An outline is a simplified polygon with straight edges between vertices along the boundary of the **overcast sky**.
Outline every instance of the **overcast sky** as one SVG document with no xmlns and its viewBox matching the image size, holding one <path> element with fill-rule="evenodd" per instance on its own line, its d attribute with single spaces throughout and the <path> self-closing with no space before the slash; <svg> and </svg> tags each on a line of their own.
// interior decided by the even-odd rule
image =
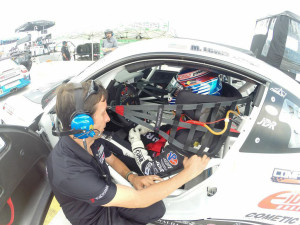
<svg viewBox="0 0 300 225">
<path fill-rule="evenodd" d="M 92 0 L 77 1 L 61 0 L 51 0 L 47 1 L 35 0 L 14 0 L 3 0 L 1 3 L 0 24 L 0 39 L 12 37 L 16 35 L 14 32 L 16 28 L 27 22 L 37 20 L 48 20 L 55 21 L 56 25 L 48 30 L 53 33 L 72 32 L 77 32 L 101 29 L 114 28 L 135 22 L 146 22 L 156 21 L 169 22 L 170 28 L 174 30 L 177 36 L 193 38 L 218 42 L 244 48 L 249 49 L 253 35 L 256 19 L 272 14 L 282 12 L 288 10 L 300 15 L 300 0 L 194 0 L 114 0 L 110 1 Z"/>
</svg>

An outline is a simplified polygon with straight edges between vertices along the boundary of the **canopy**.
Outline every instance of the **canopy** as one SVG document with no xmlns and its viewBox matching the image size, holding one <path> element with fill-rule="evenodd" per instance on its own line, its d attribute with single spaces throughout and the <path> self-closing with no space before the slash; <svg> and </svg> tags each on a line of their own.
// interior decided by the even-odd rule
<svg viewBox="0 0 300 225">
<path fill-rule="evenodd" d="M 18 32 L 35 31 L 39 31 L 50 28 L 51 27 L 55 25 L 55 22 L 51 21 L 41 20 L 36 21 L 28 22 L 22 25 L 15 30 L 16 34 Z"/>
<path fill-rule="evenodd" d="M 289 11 L 284 11 L 284 12 L 277 14 L 271 15 L 263 18 L 257 19 L 257 21 L 256 22 L 267 19 L 268 18 L 283 16 L 288 16 L 286 17 L 292 18 L 292 19 L 297 21 L 300 22 L 300 16 L 297 15 Z"/>
</svg>

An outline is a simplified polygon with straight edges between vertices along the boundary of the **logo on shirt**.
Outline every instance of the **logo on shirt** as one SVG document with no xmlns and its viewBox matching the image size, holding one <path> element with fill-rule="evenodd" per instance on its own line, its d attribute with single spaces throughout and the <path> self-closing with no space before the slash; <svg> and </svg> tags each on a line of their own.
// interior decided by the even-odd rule
<svg viewBox="0 0 300 225">
<path fill-rule="evenodd" d="M 171 164 L 176 166 L 178 163 L 178 159 L 176 153 L 173 153 L 171 150 L 167 155 L 167 159 Z"/>
<path fill-rule="evenodd" d="M 96 197 L 89 200 L 93 203 L 95 203 L 95 200 L 98 200 L 104 197 L 106 194 L 108 190 L 109 186 L 107 185 L 106 185 L 102 193 Z"/>
</svg>

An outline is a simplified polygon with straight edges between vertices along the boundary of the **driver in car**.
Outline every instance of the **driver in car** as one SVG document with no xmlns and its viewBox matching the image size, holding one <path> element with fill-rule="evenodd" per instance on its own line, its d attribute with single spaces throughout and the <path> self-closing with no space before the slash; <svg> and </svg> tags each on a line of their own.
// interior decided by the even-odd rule
<svg viewBox="0 0 300 225">
<path fill-rule="evenodd" d="M 128 139 L 131 144 L 132 151 L 137 164 L 144 175 L 151 175 L 155 174 L 161 176 L 161 177 L 173 175 L 183 168 L 183 163 L 185 155 L 174 145 L 167 142 L 164 138 L 160 137 L 149 129 L 140 125 L 138 125 L 129 131 L 129 137 Z M 174 104 L 178 93 L 180 91 L 185 89 L 197 94 L 206 95 L 220 95 L 222 87 L 222 83 L 216 74 L 209 72 L 200 70 L 188 69 L 183 71 L 175 78 L 171 81 L 167 88 L 170 92 L 169 101 L 170 104 Z M 187 137 L 187 130 L 179 128 L 176 135 L 176 137 L 182 144 Z M 202 138 L 204 132 L 195 132 L 193 143 Z M 163 125 L 160 129 L 166 132 L 172 128 L 167 125 Z M 201 118 L 207 117 L 207 115 L 202 114 Z"/>
<path fill-rule="evenodd" d="M 50 184 L 54 194 L 61 206 L 66 217 L 72 224 L 81 225 L 87 224 L 94 225 L 106 224 L 111 225 L 138 225 L 147 224 L 157 220 L 164 215 L 165 207 L 161 200 L 177 189 L 203 172 L 210 158 L 205 155 L 202 157 L 195 155 L 189 158 L 184 158 L 182 171 L 170 179 L 163 181 L 158 175 L 144 176 L 139 176 L 132 171 L 113 154 L 109 146 L 101 136 L 110 119 L 107 113 L 107 93 L 104 88 L 93 81 L 88 81 L 81 83 L 69 83 L 60 87 L 57 92 L 56 113 L 62 125 L 62 131 L 57 132 L 62 136 L 50 154 L 47 160 L 47 170 Z M 109 170 L 109 165 L 134 186 L 130 187 L 114 183 Z M 76 129 L 82 123 L 89 123 L 87 127 Z"/>
</svg>

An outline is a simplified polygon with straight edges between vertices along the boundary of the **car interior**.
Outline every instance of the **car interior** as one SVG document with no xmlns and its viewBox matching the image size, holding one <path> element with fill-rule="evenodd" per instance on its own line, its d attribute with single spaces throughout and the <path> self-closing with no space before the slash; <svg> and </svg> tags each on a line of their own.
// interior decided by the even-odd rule
<svg viewBox="0 0 300 225">
<path fill-rule="evenodd" d="M 106 131 L 110 133 L 105 138 L 117 146 L 119 139 L 129 146 L 123 153 L 132 156 L 128 139 L 129 130 L 139 124 L 152 130 L 153 137 L 162 138 L 181 149 L 182 154 L 189 156 L 193 154 L 202 155 L 207 153 L 213 160 L 210 167 L 203 172 L 200 176 L 186 184 L 170 195 L 170 197 L 181 195 L 204 181 L 216 171 L 221 161 L 234 144 L 243 140 L 242 136 L 246 136 L 252 128 L 247 124 L 256 119 L 251 119 L 259 111 L 259 107 L 266 90 L 266 82 L 260 78 L 248 76 L 247 71 L 237 68 L 196 62 L 167 60 L 151 60 L 149 61 L 139 61 L 116 67 L 100 74 L 95 74 L 88 79 L 94 79 L 96 83 L 102 83 L 108 91 L 108 111 L 111 121 L 107 124 Z M 4 142 L 0 147 L 2 157 L 1 162 L 7 162 L 14 157 L 20 160 L 16 163 L 24 164 L 22 153 L 27 157 L 29 153 L 37 156 L 26 161 L 21 170 L 6 163 L 1 163 L 0 177 L 8 177 L 4 174 L 10 174 L 8 179 L 0 184 L 0 224 L 8 224 L 12 219 L 12 214 L 15 213 L 14 222 L 18 224 L 41 224 L 52 198 L 51 190 L 47 181 L 45 166 L 47 156 L 57 139 L 45 134 L 52 131 L 47 126 L 54 123 L 56 115 L 54 109 L 48 113 L 49 120 L 41 124 L 39 129 L 37 124 L 30 127 L 35 131 L 39 131 L 39 135 L 46 143 L 42 146 L 37 142 L 38 149 L 31 149 L 29 143 L 21 147 L 14 140 L 20 136 L 14 134 L 1 137 Z M 174 97 L 172 84 L 179 74 L 184 74 L 184 71 L 203 71 L 216 76 L 222 84 L 222 92 L 218 95 L 204 95 L 193 93 L 189 90 L 182 90 L 177 93 L 175 102 L 169 101 Z M 128 182 L 110 167 L 111 174 L 115 182 L 130 186 Z M 42 102 L 43 108 L 47 105 L 56 94 L 52 89 L 50 93 L 45 95 Z M 167 179 L 175 175 L 178 171 L 168 174 L 162 178 Z M 16 208 L 12 209 L 8 203 L 10 198 Z M 161 128 L 169 125 L 169 133 Z M 184 128 L 186 132 L 177 132 L 178 128 Z M 118 141 L 112 138 L 113 134 L 118 137 Z M 149 155 L 153 156 L 153 152 L 149 151 Z M 40 149 L 44 149 L 41 155 Z M 40 132 L 47 129 L 47 132 Z M 32 133 L 33 138 L 37 140 Z"/>
<path fill-rule="evenodd" d="M 108 95 L 108 110 L 111 120 L 106 126 L 106 131 L 113 133 L 106 139 L 115 144 L 121 141 L 127 142 L 129 150 L 128 134 L 129 130 L 139 124 L 153 130 L 152 135 L 165 138 L 169 143 L 178 147 L 180 152 L 186 156 L 194 154 L 202 155 L 206 154 L 215 159 L 215 165 L 208 169 L 194 181 L 183 186 L 175 195 L 183 192 L 199 184 L 213 174 L 221 160 L 239 138 L 241 131 L 245 132 L 245 125 L 255 106 L 258 107 L 266 86 L 260 81 L 252 79 L 239 72 L 218 67 L 199 64 L 182 63 L 160 60 L 154 61 L 143 61 L 119 67 L 104 75 L 114 76 L 107 86 Z M 172 94 L 170 90 L 170 84 L 179 76 L 187 71 L 205 71 L 218 77 L 222 83 L 222 93 L 218 96 L 197 94 L 189 90 L 181 90 L 177 96 L 175 104 L 170 101 Z M 124 179 L 115 173 L 116 183 L 124 183 Z M 166 130 L 159 129 L 169 124 L 170 133 L 166 135 Z M 165 175 L 163 179 L 168 179 L 179 171 Z M 177 132 L 178 127 L 185 128 L 185 132 Z M 121 105 L 123 114 L 118 113 Z M 201 124 L 194 121 L 202 121 L 205 125 Z M 153 151 L 149 150 L 149 155 L 153 155 Z M 95 82 L 101 82 L 98 77 Z M 115 152 L 116 157 L 121 153 Z M 126 153 L 132 157 L 132 153 Z"/>
</svg>

